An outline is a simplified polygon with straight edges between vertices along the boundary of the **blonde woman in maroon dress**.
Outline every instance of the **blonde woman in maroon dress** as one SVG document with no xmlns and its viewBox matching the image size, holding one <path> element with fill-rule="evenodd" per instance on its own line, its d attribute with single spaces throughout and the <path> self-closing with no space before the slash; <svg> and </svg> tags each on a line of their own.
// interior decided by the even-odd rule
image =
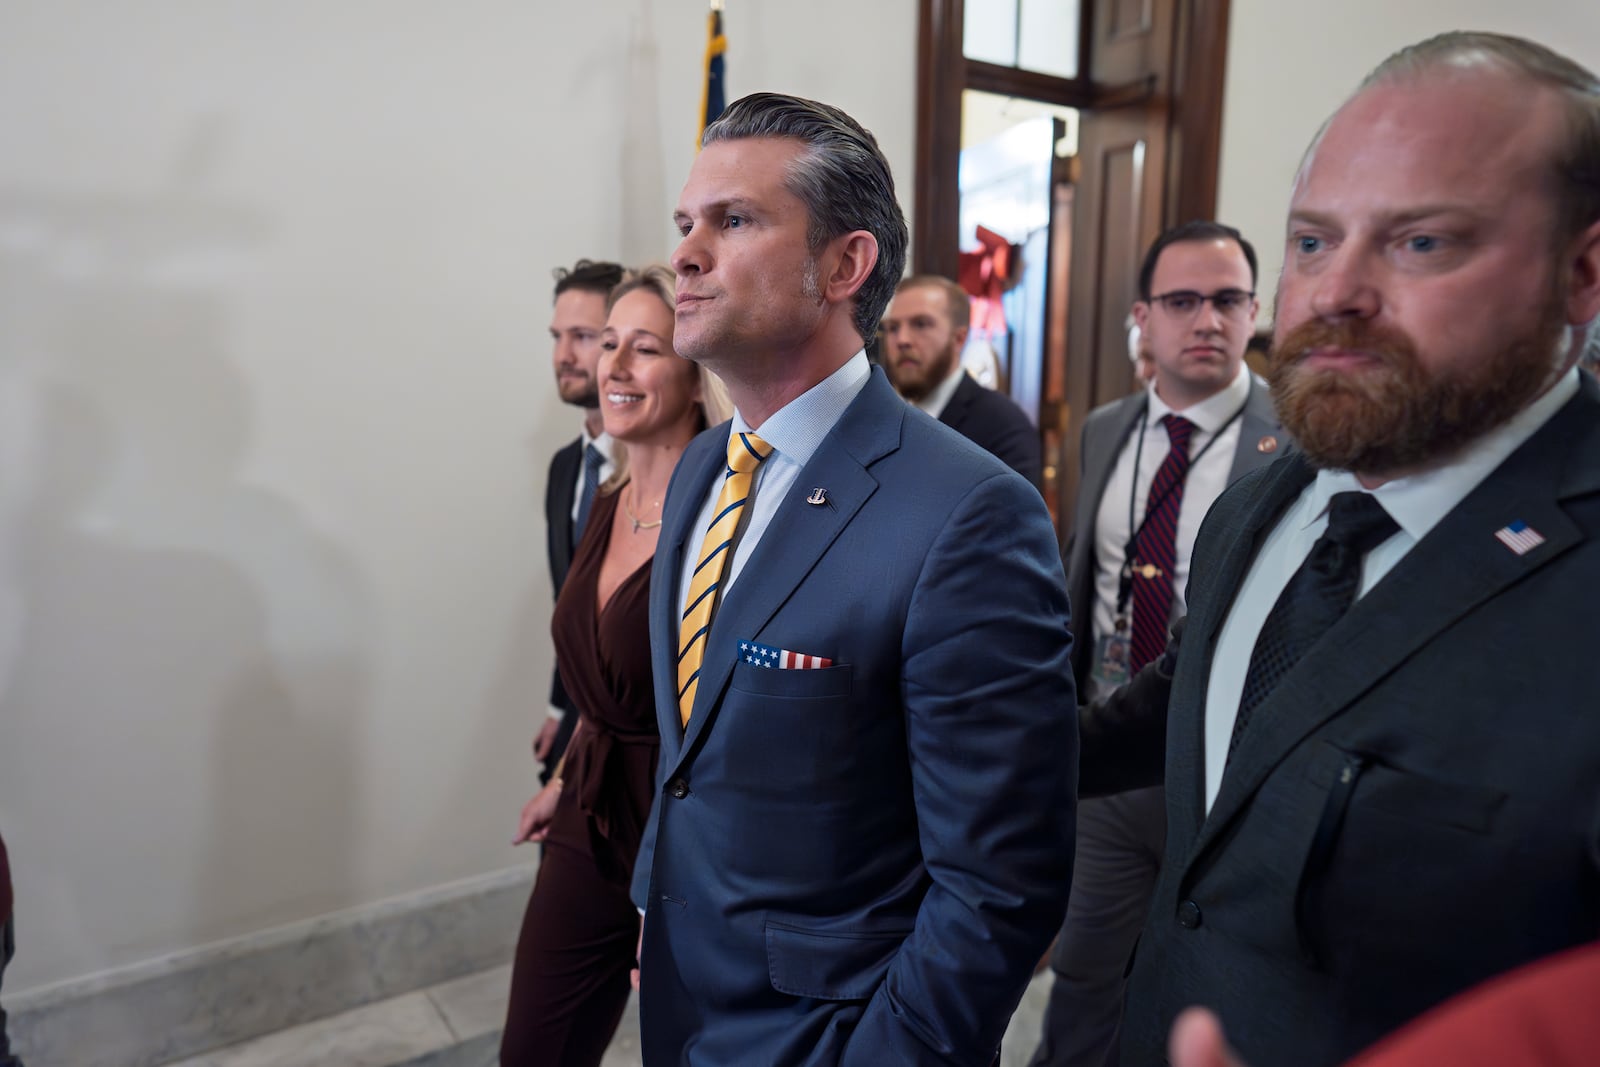
<svg viewBox="0 0 1600 1067">
<path fill-rule="evenodd" d="M 676 281 L 670 269 L 656 265 L 626 276 L 610 295 L 598 374 L 604 428 L 618 444 L 615 475 L 602 486 L 555 609 L 551 627 L 563 681 L 581 716 L 558 773 L 524 808 L 515 843 L 544 841 L 544 856 L 519 937 L 501 1052 L 504 1067 L 591 1067 L 599 1063 L 627 1004 L 638 933 L 638 916 L 627 889 L 651 801 L 659 740 L 654 709 L 647 613 L 651 567 L 668 480 L 683 450 L 696 433 L 731 416 L 731 405 L 720 381 L 672 349 Z"/>
</svg>

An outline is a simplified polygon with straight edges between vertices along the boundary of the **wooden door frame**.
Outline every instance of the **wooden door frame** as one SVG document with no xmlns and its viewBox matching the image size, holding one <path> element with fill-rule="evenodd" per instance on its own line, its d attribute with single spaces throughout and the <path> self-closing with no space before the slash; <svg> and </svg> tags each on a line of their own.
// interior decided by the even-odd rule
<svg viewBox="0 0 1600 1067">
<path fill-rule="evenodd" d="M 1159 86 L 1146 79 L 1125 85 L 1097 84 L 1087 76 L 1093 65 L 1089 51 L 1095 0 L 1083 0 L 1080 34 L 1079 79 L 1063 79 L 966 59 L 961 48 L 965 0 L 919 0 L 916 136 L 913 223 L 915 272 L 958 276 L 960 115 L 962 91 L 970 88 L 1087 109 L 1126 105 L 1159 91 L 1170 107 L 1164 188 L 1164 224 L 1215 217 L 1230 0 L 1177 0 L 1171 85 Z"/>
</svg>

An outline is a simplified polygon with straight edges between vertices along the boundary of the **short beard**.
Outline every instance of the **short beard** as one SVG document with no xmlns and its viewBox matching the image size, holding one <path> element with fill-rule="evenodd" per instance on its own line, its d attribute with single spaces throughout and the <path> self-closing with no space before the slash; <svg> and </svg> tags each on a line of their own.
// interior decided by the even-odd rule
<svg viewBox="0 0 1600 1067">
<path fill-rule="evenodd" d="M 599 396 L 598 385 L 594 378 L 590 376 L 585 383 L 582 391 L 574 395 L 569 395 L 558 387 L 558 391 L 563 402 L 569 405 L 587 409 L 597 409 L 599 405 Z"/>
<path fill-rule="evenodd" d="M 1311 318 L 1272 346 L 1267 374 L 1277 413 L 1303 453 L 1316 467 L 1389 478 L 1427 467 L 1452 455 L 1514 416 L 1546 387 L 1556 366 L 1554 354 L 1565 328 L 1562 304 L 1554 290 L 1532 327 L 1523 337 L 1478 365 L 1432 374 L 1420 364 L 1413 340 L 1402 332 L 1356 319 L 1331 323 Z M 1325 347 L 1364 353 L 1382 364 L 1349 372 L 1306 370 L 1300 362 L 1309 352 Z"/>
<path fill-rule="evenodd" d="M 938 360 L 920 371 L 903 377 L 895 369 L 892 382 L 902 398 L 912 403 L 917 403 L 926 397 L 948 378 L 960 357 L 960 350 L 952 343 L 947 347 Z M 895 358 L 891 352 L 887 361 L 890 367 L 894 368 Z"/>
</svg>

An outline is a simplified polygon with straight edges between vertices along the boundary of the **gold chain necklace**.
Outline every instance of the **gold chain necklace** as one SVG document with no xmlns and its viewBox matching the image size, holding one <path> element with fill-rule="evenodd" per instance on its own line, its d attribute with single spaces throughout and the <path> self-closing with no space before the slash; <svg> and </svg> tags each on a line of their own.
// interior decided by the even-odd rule
<svg viewBox="0 0 1600 1067">
<path fill-rule="evenodd" d="M 632 532 L 636 534 L 644 529 L 653 529 L 661 526 L 662 522 L 660 518 L 652 522 L 643 522 L 635 515 L 628 502 L 629 493 L 625 491 L 622 503 L 626 514 L 632 524 Z M 630 491 L 633 486 L 629 486 Z"/>
</svg>

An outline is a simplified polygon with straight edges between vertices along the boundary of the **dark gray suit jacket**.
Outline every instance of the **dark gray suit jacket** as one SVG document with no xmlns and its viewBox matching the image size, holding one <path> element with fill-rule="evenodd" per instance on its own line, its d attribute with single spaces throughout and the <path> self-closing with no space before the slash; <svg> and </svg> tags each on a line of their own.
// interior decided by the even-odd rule
<svg viewBox="0 0 1600 1067">
<path fill-rule="evenodd" d="M 1208 816 L 1204 808 L 1204 703 L 1216 637 L 1261 541 L 1314 475 L 1304 457 L 1292 455 L 1227 490 L 1210 512 L 1197 539 L 1186 624 L 1163 663 L 1172 669 L 1170 713 L 1162 714 L 1161 671 L 1150 667 L 1110 706 L 1083 714 L 1083 767 L 1091 788 L 1104 787 L 1122 760 L 1134 783 L 1148 771 L 1148 743 L 1165 731 L 1169 833 L 1160 884 L 1135 960 L 1124 1032 L 1124 1063 L 1160 1064 L 1173 1016 L 1190 1003 L 1216 1008 L 1246 1062 L 1333 1065 L 1446 998 L 1508 968 L 1600 937 L 1600 694 L 1588 648 L 1600 571 L 1600 388 L 1586 375 L 1579 394 L 1456 507 L 1308 653 L 1253 715 Z M 1521 520 L 1545 539 L 1521 557 L 1497 539 L 1496 532 Z"/>
<path fill-rule="evenodd" d="M 1149 399 L 1143 391 L 1093 410 L 1083 423 L 1080 453 L 1082 475 L 1066 553 L 1069 600 L 1078 624 L 1074 653 L 1074 671 L 1080 694 L 1086 692 L 1095 643 L 1092 627 L 1095 600 L 1096 548 L 1095 522 L 1107 484 L 1124 445 L 1136 428 Z M 1290 442 L 1274 411 L 1266 384 L 1253 376 L 1241 420 L 1239 441 L 1227 480 L 1230 486 L 1246 474 L 1272 462 Z M 1264 452 L 1257 446 L 1264 438 L 1273 437 L 1280 451 Z"/>
</svg>

